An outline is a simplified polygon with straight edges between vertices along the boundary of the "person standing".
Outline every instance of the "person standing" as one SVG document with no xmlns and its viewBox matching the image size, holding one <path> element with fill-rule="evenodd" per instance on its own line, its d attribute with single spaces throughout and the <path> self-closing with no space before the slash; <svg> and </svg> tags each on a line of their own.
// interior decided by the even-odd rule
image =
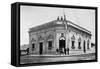
<svg viewBox="0 0 100 69">
<path fill-rule="evenodd" d="M 27 55 L 29 55 L 29 48 L 27 48 L 27 49 L 26 52 L 27 50 Z"/>
<path fill-rule="evenodd" d="M 57 47 L 56 52 L 57 55 L 59 51 Z"/>
</svg>

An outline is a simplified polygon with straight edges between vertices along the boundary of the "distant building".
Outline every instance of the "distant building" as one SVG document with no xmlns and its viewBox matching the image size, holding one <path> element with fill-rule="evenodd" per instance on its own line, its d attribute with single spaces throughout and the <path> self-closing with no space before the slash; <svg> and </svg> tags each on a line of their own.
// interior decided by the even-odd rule
<svg viewBox="0 0 100 69">
<path fill-rule="evenodd" d="M 65 14 L 64 17 L 59 18 L 58 16 L 57 20 L 52 21 L 36 27 L 30 28 L 29 33 L 29 53 L 32 54 L 41 54 L 39 55 L 43 54 L 41 55 L 46 54 L 59 54 L 64 53 L 64 49 L 65 50 L 67 55 L 68 51 L 70 55 L 73 54 L 81 54 L 92 53 L 93 51 L 91 49 L 91 36 L 92 36 L 91 32 L 84 28 L 79 26 L 68 20 L 66 20 Z"/>
<path fill-rule="evenodd" d="M 21 46 L 20 47 L 20 53 L 21 55 L 25 55 L 28 54 L 29 50 L 28 52 L 29 46 L 30 45 L 25 44 Z"/>
</svg>

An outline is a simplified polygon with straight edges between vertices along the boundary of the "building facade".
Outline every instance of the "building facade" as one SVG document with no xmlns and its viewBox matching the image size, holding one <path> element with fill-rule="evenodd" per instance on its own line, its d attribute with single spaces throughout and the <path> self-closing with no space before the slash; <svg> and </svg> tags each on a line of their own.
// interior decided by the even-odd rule
<svg viewBox="0 0 100 69">
<path fill-rule="evenodd" d="M 63 53 L 71 55 L 76 54 L 83 54 L 92 53 L 93 51 L 92 52 L 91 41 L 91 36 L 92 36 L 91 32 L 84 28 L 79 26 L 68 20 L 66 20 L 65 16 L 60 18 L 59 17 L 55 20 L 44 24 L 39 26 L 35 27 L 29 29 L 29 53 L 32 54 L 44 55 L 45 54 L 53 55 L 57 54 L 60 55 L 58 54 L 63 54 Z"/>
</svg>

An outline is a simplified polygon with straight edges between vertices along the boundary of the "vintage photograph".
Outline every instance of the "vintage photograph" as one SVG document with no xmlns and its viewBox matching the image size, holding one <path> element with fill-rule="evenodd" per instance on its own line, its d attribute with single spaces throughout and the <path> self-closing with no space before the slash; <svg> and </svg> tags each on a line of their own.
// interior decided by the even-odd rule
<svg viewBox="0 0 100 69">
<path fill-rule="evenodd" d="M 96 49 L 95 40 L 96 39 L 95 36 L 95 15 L 96 15 L 95 12 L 97 10 L 92 9 L 88 9 L 72 8 L 51 7 L 41 6 L 33 6 L 21 5 L 20 8 L 20 64 L 38 63 L 52 62 L 73 61 L 90 60 L 94 60 L 96 59 L 96 55 L 95 54 L 96 52 L 95 47 Z"/>
</svg>

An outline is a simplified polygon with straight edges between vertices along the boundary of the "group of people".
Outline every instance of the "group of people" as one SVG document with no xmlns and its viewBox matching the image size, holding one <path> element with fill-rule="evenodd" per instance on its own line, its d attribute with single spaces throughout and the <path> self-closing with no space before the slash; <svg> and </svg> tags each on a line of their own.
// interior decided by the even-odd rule
<svg viewBox="0 0 100 69">
<path fill-rule="evenodd" d="M 63 48 L 59 49 L 56 49 L 57 55 L 58 53 L 61 54 L 66 54 L 64 55 L 68 54 L 69 56 L 69 48 Z"/>
</svg>

